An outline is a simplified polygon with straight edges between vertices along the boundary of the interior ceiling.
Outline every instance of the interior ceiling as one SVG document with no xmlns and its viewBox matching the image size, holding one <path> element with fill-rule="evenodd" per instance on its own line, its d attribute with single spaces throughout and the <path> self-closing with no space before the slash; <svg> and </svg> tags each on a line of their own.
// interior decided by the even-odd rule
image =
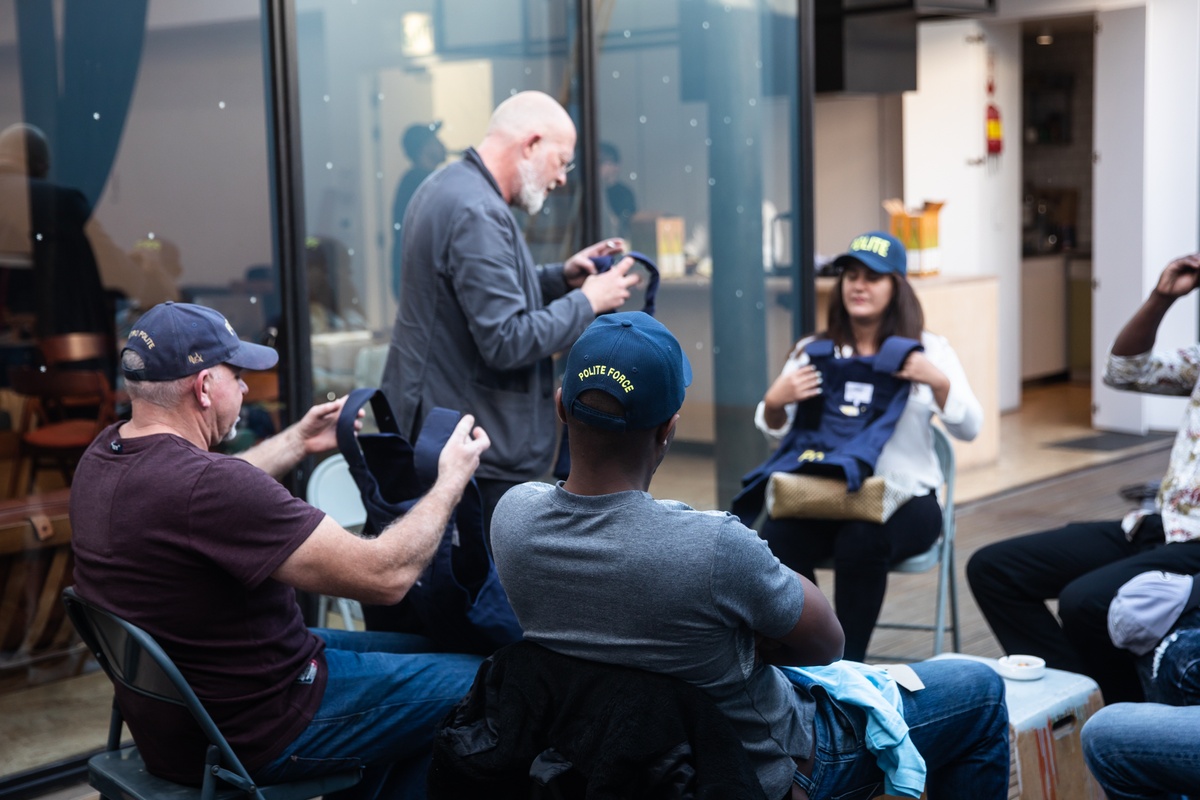
<svg viewBox="0 0 1200 800">
<path fill-rule="evenodd" d="M 1090 33 L 1094 30 L 1095 21 L 1093 15 L 1068 16 L 1025 20 L 1021 23 L 1022 36 L 1032 37 L 1044 34 L 1059 35 Z"/>
</svg>

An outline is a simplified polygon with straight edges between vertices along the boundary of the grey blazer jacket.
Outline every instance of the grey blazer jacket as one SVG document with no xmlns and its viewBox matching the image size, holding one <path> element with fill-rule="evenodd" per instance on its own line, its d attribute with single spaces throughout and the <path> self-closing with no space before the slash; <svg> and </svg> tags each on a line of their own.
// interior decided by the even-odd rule
<svg viewBox="0 0 1200 800">
<path fill-rule="evenodd" d="M 415 436 L 425 416 L 435 405 L 474 415 L 492 441 L 477 473 L 480 477 L 519 481 L 542 477 L 550 467 L 558 438 L 554 407 L 553 353 L 569 348 L 594 317 L 586 296 L 565 286 L 561 264 L 537 266 L 499 187 L 474 149 L 468 149 L 462 160 L 434 172 L 417 190 L 404 216 L 400 305 L 381 384 L 403 430 Z"/>
</svg>

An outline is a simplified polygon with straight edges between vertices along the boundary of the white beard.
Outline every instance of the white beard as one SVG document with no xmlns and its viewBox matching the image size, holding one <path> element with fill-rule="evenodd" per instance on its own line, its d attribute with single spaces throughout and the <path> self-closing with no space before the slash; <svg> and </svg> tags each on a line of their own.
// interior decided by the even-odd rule
<svg viewBox="0 0 1200 800">
<path fill-rule="evenodd" d="M 222 443 L 228 443 L 233 441 L 237 434 L 237 426 L 240 421 L 240 416 L 234 419 L 235 420 L 230 429 L 222 438 Z"/>
<path fill-rule="evenodd" d="M 521 184 L 517 199 L 517 206 L 532 216 L 537 214 L 541 211 L 549 191 L 543 187 L 539 187 L 537 183 L 537 168 L 529 159 L 518 163 L 518 174 L 521 180 Z"/>
</svg>

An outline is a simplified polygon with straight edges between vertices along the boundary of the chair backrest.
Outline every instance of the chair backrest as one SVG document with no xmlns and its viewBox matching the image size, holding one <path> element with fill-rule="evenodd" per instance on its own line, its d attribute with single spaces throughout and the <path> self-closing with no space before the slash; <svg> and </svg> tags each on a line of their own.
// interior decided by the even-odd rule
<svg viewBox="0 0 1200 800">
<path fill-rule="evenodd" d="M 362 529 L 367 519 L 366 510 L 361 500 L 361 495 L 347 464 L 345 457 L 340 454 L 335 454 L 318 463 L 309 479 L 306 491 L 306 499 L 309 504 L 324 511 L 344 528 L 356 532 Z"/>
<path fill-rule="evenodd" d="M 18 394 L 38 399 L 36 406 L 27 407 L 21 430 L 28 430 L 30 414 L 39 414 L 43 422 L 61 421 L 69 415 L 68 409 L 78 409 L 82 407 L 95 407 L 97 411 L 97 430 L 115 419 L 115 407 L 113 394 L 107 377 L 99 370 L 73 370 L 20 366 L 10 370 L 9 376 L 11 388 Z"/>
<path fill-rule="evenodd" d="M 934 451 L 944 478 L 944 488 L 939 497 L 943 510 L 943 537 L 948 541 L 952 541 L 954 537 L 954 498 L 956 469 L 954 452 L 952 443 L 948 435 L 939 427 L 931 425 L 933 439 Z"/>
<path fill-rule="evenodd" d="M 427 787 L 429 800 L 484 796 L 556 798 L 592 796 L 679 797 L 681 785 L 688 784 L 693 796 L 751 800 L 766 800 L 749 756 L 733 723 L 706 691 L 676 676 L 565 656 L 527 640 L 499 648 L 481 666 L 469 692 L 436 728 Z"/>
<path fill-rule="evenodd" d="M 141 695 L 187 708 L 212 746 L 218 748 L 223 765 L 249 780 L 248 774 L 206 710 L 172 660 L 149 634 L 134 624 L 79 597 L 73 587 L 67 587 L 62 596 L 72 623 L 111 681 Z"/>
<path fill-rule="evenodd" d="M 389 344 L 380 344 L 376 345 L 366 345 L 356 353 L 354 367 L 354 388 L 377 386 L 381 383 L 389 348 Z"/>
<path fill-rule="evenodd" d="M 75 332 L 50 336 L 40 339 L 37 345 L 47 366 L 56 366 L 60 364 L 110 358 L 113 354 L 114 349 L 110 336 L 100 333 Z"/>
</svg>

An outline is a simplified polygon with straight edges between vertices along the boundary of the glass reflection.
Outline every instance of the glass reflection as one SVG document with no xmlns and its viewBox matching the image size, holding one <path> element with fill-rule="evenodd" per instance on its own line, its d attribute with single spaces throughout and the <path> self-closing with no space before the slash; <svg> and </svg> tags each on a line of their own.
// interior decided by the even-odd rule
<svg viewBox="0 0 1200 800">
<path fill-rule="evenodd" d="M 96 0 L 85 3 L 0 0 L 0 462 L 11 498 L 0 502 L 0 742 L 0 780 L 98 748 L 104 741 L 113 693 L 107 679 L 88 661 L 62 615 L 60 589 L 72 581 L 66 508 L 72 460 L 34 470 L 26 437 L 59 406 L 71 421 L 97 424 L 124 410 L 114 362 L 128 330 L 143 311 L 164 300 L 188 300 L 219 308 L 244 338 L 269 341 L 282 323 L 278 273 L 273 254 L 261 8 L 258 0 L 239 0 L 219 6 L 152 0 Z M 281 415 L 277 375 L 268 373 L 244 407 L 240 447 L 274 430 Z M 104 375 L 103 400 L 36 393 L 49 375 L 97 369 Z M 33 510 L 44 509 L 56 531 L 45 539 L 26 529 Z"/>
<path fill-rule="evenodd" d="M 691 0 L 644 3 L 625 0 L 614 3 L 594 20 L 599 50 L 595 94 L 599 125 L 599 176 L 603 226 L 626 225 L 633 248 L 656 256 L 663 275 L 658 315 L 688 349 L 694 373 L 672 453 L 656 476 L 656 494 L 682 498 L 699 507 L 723 507 L 740 486 L 740 476 L 765 456 L 765 445 L 752 424 L 754 407 L 792 342 L 790 304 L 792 266 L 789 217 L 793 204 L 797 21 L 789 4 L 762 2 L 720 4 Z"/>
<path fill-rule="evenodd" d="M 464 0 L 360 0 L 352 5 L 336 0 L 298 0 L 296 4 L 306 223 L 308 240 L 341 242 L 332 307 L 313 302 L 310 315 L 314 395 L 319 399 L 331 398 L 354 386 L 378 386 L 396 312 L 402 266 L 399 256 L 404 211 L 415 187 L 436 168 L 460 158 L 465 149 L 481 141 L 493 108 L 506 97 L 528 88 L 549 92 L 579 121 L 573 3 L 531 4 L 518 0 L 481 4 Z M 558 261 L 580 249 L 582 212 L 577 171 L 566 187 L 551 194 L 539 214 L 520 219 L 536 261 Z M 330 312 L 347 323 L 332 330 L 325 322 Z M 321 286 L 316 293 L 330 298 L 329 286 Z"/>
</svg>

